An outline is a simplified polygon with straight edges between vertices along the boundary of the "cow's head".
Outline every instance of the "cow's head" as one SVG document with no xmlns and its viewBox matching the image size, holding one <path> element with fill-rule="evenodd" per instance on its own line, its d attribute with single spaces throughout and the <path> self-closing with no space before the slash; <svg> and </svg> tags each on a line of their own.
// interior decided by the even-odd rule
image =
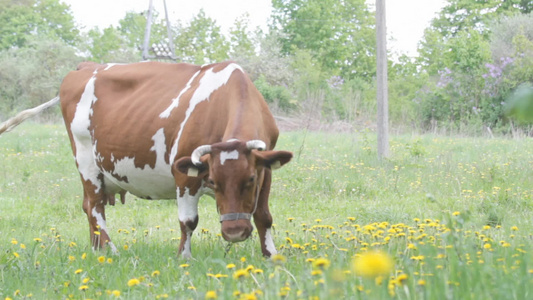
<svg viewBox="0 0 533 300">
<path fill-rule="evenodd" d="M 292 152 L 266 150 L 266 144 L 261 140 L 242 141 L 235 140 L 202 146 L 194 150 L 190 157 L 182 157 L 173 165 L 174 170 L 192 177 L 202 178 L 208 187 L 214 190 L 217 207 L 220 214 L 221 229 L 224 239 L 231 242 L 243 241 L 249 237 L 253 229 L 250 220 L 257 208 L 259 196 L 263 182 L 265 168 L 276 169 L 289 162 L 292 157 Z"/>
</svg>

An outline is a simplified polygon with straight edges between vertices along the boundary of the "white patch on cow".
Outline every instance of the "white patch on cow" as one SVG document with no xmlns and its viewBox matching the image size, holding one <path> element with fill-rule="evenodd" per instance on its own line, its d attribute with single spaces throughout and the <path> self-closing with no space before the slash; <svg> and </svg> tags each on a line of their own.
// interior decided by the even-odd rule
<svg viewBox="0 0 533 300">
<path fill-rule="evenodd" d="M 184 196 L 180 196 L 180 188 L 178 187 L 176 191 L 177 195 L 178 213 L 178 217 L 180 222 L 185 223 L 188 221 L 194 221 L 198 216 L 198 203 L 200 196 L 200 192 L 195 195 L 191 195 L 188 188 L 185 188 Z M 191 241 L 192 231 L 188 227 L 186 230 L 186 240 L 184 244 L 184 248 L 181 255 L 186 258 L 192 258 L 191 249 Z"/>
<path fill-rule="evenodd" d="M 123 65 L 125 64 L 117 63 L 108 63 L 105 69 L 103 70 L 105 71 L 109 70 L 111 68 L 116 65 Z"/>
<path fill-rule="evenodd" d="M 181 96 L 188 90 L 189 90 L 194 79 L 200 74 L 201 70 L 200 70 L 195 73 L 187 83 L 185 87 L 181 90 L 177 97 L 173 99 L 171 105 L 164 111 L 158 116 L 161 118 L 168 118 L 174 108 L 178 107 Z"/>
<path fill-rule="evenodd" d="M 111 249 L 112 253 L 115 254 L 119 254 L 117 249 L 113 242 L 109 241 L 108 244 Z"/>
<path fill-rule="evenodd" d="M 228 160 L 237 160 L 239 157 L 239 152 L 236 150 L 234 150 L 230 152 L 226 151 L 222 151 L 220 154 L 220 161 L 221 165 L 224 165 L 225 161 Z"/>
<path fill-rule="evenodd" d="M 274 244 L 273 239 L 271 235 L 271 229 L 269 228 L 270 229 L 266 229 L 265 238 L 265 242 L 266 250 L 272 255 L 278 254 Z"/>
<path fill-rule="evenodd" d="M 93 113 L 92 106 L 97 100 L 95 93 L 95 83 L 96 77 L 93 75 L 86 85 L 80 100 L 77 105 L 75 114 L 70 127 L 76 149 L 75 159 L 78 165 L 78 170 L 85 181 L 89 181 L 96 187 L 94 192 L 98 193 L 101 187 L 101 183 L 98 179 L 98 175 L 100 172 L 96 166 L 92 141 L 91 133 L 89 129 L 90 123 L 90 118 Z"/>
<path fill-rule="evenodd" d="M 182 253 L 181 252 L 182 257 L 187 258 L 187 259 L 192 258 L 191 245 L 191 240 L 192 232 L 188 231 L 187 231 L 186 235 L 186 239 Z"/>
<path fill-rule="evenodd" d="M 106 222 L 102 214 L 96 211 L 96 207 L 93 207 L 92 212 L 91 210 L 92 216 L 96 218 L 97 225 L 98 225 L 100 230 L 107 232 Z"/>
<path fill-rule="evenodd" d="M 200 196 L 199 194 L 195 195 L 190 195 L 188 188 L 185 188 L 184 196 L 180 196 L 180 188 L 178 187 L 176 191 L 177 195 L 178 215 L 179 221 L 184 223 L 188 221 L 194 221 L 198 215 L 198 203 Z"/>
<path fill-rule="evenodd" d="M 198 104 L 204 101 L 208 101 L 211 94 L 218 89 L 227 83 L 233 72 L 237 70 L 244 72 L 240 66 L 234 63 L 231 63 L 222 70 L 215 73 L 212 68 L 204 72 L 204 76 L 200 80 L 198 86 L 194 92 L 189 102 L 189 106 L 185 113 L 185 117 L 180 126 L 175 143 L 172 148 L 170 157 L 170 161 L 173 161 L 177 154 L 180 139 L 188 120 Z"/>
<path fill-rule="evenodd" d="M 230 143 L 231 142 L 240 141 L 237 139 L 233 138 L 226 141 L 226 142 Z"/>
<path fill-rule="evenodd" d="M 105 178 L 106 187 L 111 191 L 117 191 L 116 186 L 133 194 L 140 197 L 149 197 L 153 199 L 167 199 L 175 197 L 175 182 L 171 172 L 171 165 L 165 161 L 166 145 L 164 131 L 163 127 L 156 132 L 152 138 L 154 143 L 150 150 L 156 153 L 156 161 L 153 169 L 148 164 L 141 168 L 135 167 L 135 157 L 125 157 L 121 159 L 111 158 L 114 162 L 114 170 L 112 173 L 107 170 L 103 171 Z M 117 175 L 120 178 L 127 178 L 127 182 L 116 179 Z"/>
</svg>

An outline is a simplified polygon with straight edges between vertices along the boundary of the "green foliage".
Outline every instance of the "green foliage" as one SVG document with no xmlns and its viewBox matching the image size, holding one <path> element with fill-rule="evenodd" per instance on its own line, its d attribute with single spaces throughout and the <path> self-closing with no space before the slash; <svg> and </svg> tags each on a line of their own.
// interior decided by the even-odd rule
<svg viewBox="0 0 533 300">
<path fill-rule="evenodd" d="M 28 40 L 26 47 L 19 49 L 11 49 L 0 52 L 0 99 L 0 118 L 3 119 L 21 110 L 36 106 L 47 101 L 56 96 L 63 78 L 69 71 L 73 70 L 80 60 L 75 54 L 75 50 L 62 42 L 57 40 L 40 39 L 40 40 Z M 47 113 L 55 113 L 58 111 L 52 110 Z"/>
<path fill-rule="evenodd" d="M 188 27 L 181 29 L 177 37 L 175 37 L 175 41 L 177 56 L 183 61 L 198 64 L 203 64 L 226 60 L 228 59 L 228 53 L 230 48 L 230 44 L 222 33 L 220 27 L 216 25 L 216 21 L 206 16 L 204 11 L 202 9 L 191 21 Z"/>
<path fill-rule="evenodd" d="M 355 77 L 364 78 L 368 80 L 375 74 L 375 44 L 374 17 L 364 0 L 337 1 L 333 0 L 316 0 L 294 1 L 275 0 L 272 4 L 274 8 L 272 29 L 279 29 L 284 33 L 281 37 L 283 53 L 294 54 L 300 51 L 308 51 L 323 71 L 331 76 L 340 74 L 346 81 Z"/>
<path fill-rule="evenodd" d="M 267 82 L 264 75 L 261 75 L 254 83 L 257 88 L 267 102 L 268 103 L 285 111 L 288 111 L 295 108 L 295 103 L 291 99 L 291 95 L 288 89 L 285 87 L 277 85 L 272 85 Z"/>
<path fill-rule="evenodd" d="M 533 123 L 533 87 L 530 85 L 523 85 L 518 88 L 512 95 L 509 99 L 507 104 L 506 111 L 508 115 L 516 119 L 521 122 Z"/>
<path fill-rule="evenodd" d="M 0 36 L 0 49 L 8 49 L 14 47 L 20 48 L 25 47 L 34 35 L 44 36 L 48 39 L 57 39 L 72 46 L 79 41 L 79 31 L 76 27 L 69 6 L 57 0 L 27 0 L 23 1 L 13 0 L 6 0 L 0 4 Z"/>
</svg>

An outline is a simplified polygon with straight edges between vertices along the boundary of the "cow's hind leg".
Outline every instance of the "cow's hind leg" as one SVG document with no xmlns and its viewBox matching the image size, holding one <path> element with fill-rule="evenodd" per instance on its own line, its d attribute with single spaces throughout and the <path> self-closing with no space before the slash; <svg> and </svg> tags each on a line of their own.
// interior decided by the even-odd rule
<svg viewBox="0 0 533 300">
<path fill-rule="evenodd" d="M 107 201 L 106 195 L 102 192 L 93 192 L 84 187 L 83 209 L 87 215 L 89 224 L 91 242 L 94 249 L 102 249 L 109 245 L 113 252 L 117 252 L 116 248 L 109 237 L 108 230 L 106 226 L 105 207 Z"/>
<path fill-rule="evenodd" d="M 191 196 L 189 188 L 177 188 L 177 194 L 178 214 L 180 223 L 181 235 L 181 240 L 179 248 L 179 253 L 185 258 L 192 258 L 191 245 L 191 239 L 193 231 L 196 229 L 199 220 L 198 215 L 198 202 L 200 197 L 199 192 Z"/>
<path fill-rule="evenodd" d="M 276 250 L 271 233 L 272 221 L 272 217 L 269 210 L 268 201 L 270 191 L 271 179 L 271 169 L 265 169 L 264 179 L 263 183 L 258 200 L 258 204 L 257 209 L 253 216 L 255 225 L 258 232 L 261 246 L 262 254 L 267 257 L 277 254 Z"/>
</svg>

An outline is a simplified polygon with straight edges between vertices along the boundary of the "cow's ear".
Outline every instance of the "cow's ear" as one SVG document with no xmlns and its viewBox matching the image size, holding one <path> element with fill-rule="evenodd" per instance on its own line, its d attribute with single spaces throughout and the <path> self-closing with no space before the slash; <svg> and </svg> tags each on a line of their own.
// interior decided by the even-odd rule
<svg viewBox="0 0 533 300">
<path fill-rule="evenodd" d="M 184 174 L 190 177 L 197 177 L 201 178 L 208 174 L 208 165 L 206 160 L 202 160 L 202 165 L 197 165 L 193 164 L 190 157 L 182 157 L 173 164 L 173 168 L 174 172 L 179 172 Z"/>
<path fill-rule="evenodd" d="M 253 151 L 257 158 L 257 164 L 273 169 L 277 169 L 289 162 L 293 156 L 292 152 L 284 151 L 275 151 Z"/>
</svg>

